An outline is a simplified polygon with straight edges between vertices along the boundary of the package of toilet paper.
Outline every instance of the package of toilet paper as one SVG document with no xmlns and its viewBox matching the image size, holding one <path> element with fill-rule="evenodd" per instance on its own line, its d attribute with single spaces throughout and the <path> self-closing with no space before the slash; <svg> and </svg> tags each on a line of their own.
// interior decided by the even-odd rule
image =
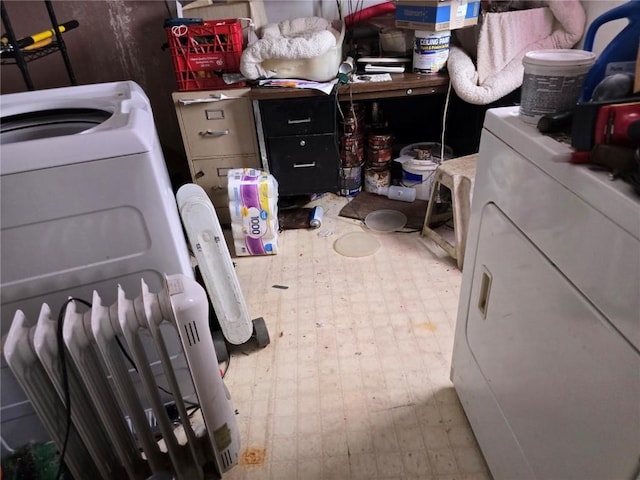
<svg viewBox="0 0 640 480">
<path fill-rule="evenodd" d="M 278 197 L 278 185 L 276 179 L 271 175 L 265 172 L 250 168 L 239 168 L 228 170 L 228 194 L 232 233 L 236 255 L 242 256 L 277 254 L 278 223 L 277 207 Z"/>
</svg>

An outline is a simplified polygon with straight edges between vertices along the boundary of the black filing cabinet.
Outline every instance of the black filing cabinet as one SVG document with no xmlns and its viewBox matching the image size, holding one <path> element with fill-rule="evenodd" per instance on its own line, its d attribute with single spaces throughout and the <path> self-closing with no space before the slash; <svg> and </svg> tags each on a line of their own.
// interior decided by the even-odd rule
<svg viewBox="0 0 640 480">
<path fill-rule="evenodd" d="M 336 122 L 336 110 L 334 96 L 320 97 L 292 98 L 260 101 L 260 114 L 270 173 L 278 180 L 280 195 L 300 195 L 338 191 L 340 161 L 335 128 Z"/>
</svg>

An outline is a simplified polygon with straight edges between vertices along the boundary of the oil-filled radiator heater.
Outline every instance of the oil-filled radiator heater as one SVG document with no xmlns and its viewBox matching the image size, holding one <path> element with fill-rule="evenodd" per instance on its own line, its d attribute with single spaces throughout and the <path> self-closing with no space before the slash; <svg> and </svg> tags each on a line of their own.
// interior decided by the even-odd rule
<svg viewBox="0 0 640 480">
<path fill-rule="evenodd" d="M 4 345 L 5 358 L 51 436 L 61 450 L 67 445 L 64 460 L 75 479 L 148 479 L 151 475 L 169 472 L 174 478 L 189 480 L 220 477 L 238 461 L 240 445 L 238 429 L 230 399 L 219 370 L 208 321 L 208 300 L 204 290 L 197 282 L 183 275 L 165 276 L 165 289 L 153 294 L 142 279 L 140 292 L 126 292 L 119 286 L 117 302 L 109 306 L 103 305 L 97 292 L 93 293 L 92 306 L 88 308 L 71 301 L 60 318 L 43 303 L 38 320 L 27 318 L 20 310 L 16 313 Z M 205 428 L 196 425 L 190 414 L 196 403 L 183 399 L 160 326 L 164 323 L 171 324 L 177 329 L 190 372 Z M 150 348 L 156 348 L 168 385 L 158 385 L 148 361 Z M 170 416 L 160 394 L 160 389 L 171 392 L 178 416 Z M 142 404 L 151 404 L 157 429 L 151 426 Z M 144 389 L 136 389 L 133 380 L 137 375 Z M 153 342 L 142 341 L 148 335 Z"/>
</svg>

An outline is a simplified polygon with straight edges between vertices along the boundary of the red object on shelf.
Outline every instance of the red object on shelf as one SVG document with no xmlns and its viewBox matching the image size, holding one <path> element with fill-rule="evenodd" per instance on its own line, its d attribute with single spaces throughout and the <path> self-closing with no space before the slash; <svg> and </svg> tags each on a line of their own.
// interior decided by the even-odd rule
<svg viewBox="0 0 640 480">
<path fill-rule="evenodd" d="M 365 8 L 345 17 L 344 19 L 346 27 L 349 27 L 372 18 L 396 11 L 395 4 L 390 1 L 375 5 Z"/>
<path fill-rule="evenodd" d="M 241 82 L 230 85 L 226 84 L 222 77 L 222 73 L 234 73 L 239 72 L 240 62 L 243 45 L 243 37 L 241 19 L 208 20 L 199 25 L 181 25 L 166 28 L 168 39 L 179 91 L 187 91 L 242 87 L 246 82 Z"/>
</svg>

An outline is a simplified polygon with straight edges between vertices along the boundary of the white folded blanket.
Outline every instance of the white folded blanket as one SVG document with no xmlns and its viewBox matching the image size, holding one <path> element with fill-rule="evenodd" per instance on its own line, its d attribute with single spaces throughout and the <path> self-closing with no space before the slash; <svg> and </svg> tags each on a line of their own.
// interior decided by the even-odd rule
<svg viewBox="0 0 640 480">
<path fill-rule="evenodd" d="M 281 59 L 297 59 L 312 58 L 320 56 L 336 46 L 339 33 L 334 30 L 328 20 L 320 17 L 304 17 L 273 24 L 265 25 L 262 30 L 262 37 L 244 50 L 241 57 L 240 70 L 245 77 L 250 79 L 267 78 L 273 77 L 274 73 L 264 69 L 261 64 L 264 60 L 276 58 Z"/>
<path fill-rule="evenodd" d="M 524 70 L 522 60 L 527 52 L 535 50 L 572 48 L 580 39 L 584 31 L 586 19 L 584 10 L 579 0 L 548 0 L 547 7 L 509 12 L 484 14 L 477 41 L 477 66 L 473 61 L 469 52 L 457 46 L 451 46 L 447 67 L 452 86 L 461 99 L 472 104 L 485 105 L 498 100 L 522 85 Z"/>
</svg>

